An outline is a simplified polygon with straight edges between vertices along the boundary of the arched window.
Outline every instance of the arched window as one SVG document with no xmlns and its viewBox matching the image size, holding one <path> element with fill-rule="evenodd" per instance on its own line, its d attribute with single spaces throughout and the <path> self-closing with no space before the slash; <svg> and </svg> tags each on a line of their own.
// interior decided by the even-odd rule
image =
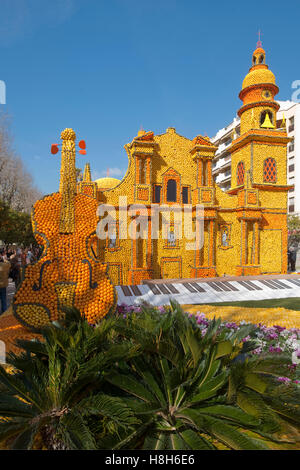
<svg viewBox="0 0 300 470">
<path fill-rule="evenodd" d="M 261 54 L 259 58 L 259 62 L 261 65 L 264 61 L 264 56 L 262 55 Z"/>
<path fill-rule="evenodd" d="M 177 185 L 175 180 L 173 179 L 169 179 L 167 183 L 167 202 L 177 202 Z"/>
<path fill-rule="evenodd" d="M 271 182 L 276 182 L 277 178 L 277 175 L 276 162 L 274 158 L 268 157 L 270 158 L 266 158 L 263 165 L 263 178 L 264 182 L 270 183 Z"/>
<path fill-rule="evenodd" d="M 237 186 L 243 185 L 244 184 L 245 168 L 244 162 L 239 162 L 237 166 Z"/>
<path fill-rule="evenodd" d="M 252 61 L 254 66 L 256 63 L 256 58 L 257 57 L 253 56 L 253 60 Z"/>
<path fill-rule="evenodd" d="M 269 119 L 273 125 L 273 113 L 271 111 L 267 110 L 266 110 L 262 112 L 260 116 L 260 126 L 264 123 L 267 115 L 268 115 Z"/>
</svg>

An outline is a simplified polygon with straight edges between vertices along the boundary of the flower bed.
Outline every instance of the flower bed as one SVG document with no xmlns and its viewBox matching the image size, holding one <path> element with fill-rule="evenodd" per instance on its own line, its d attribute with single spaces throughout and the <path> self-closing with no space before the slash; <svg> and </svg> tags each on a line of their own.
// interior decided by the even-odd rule
<svg viewBox="0 0 300 470">
<path fill-rule="evenodd" d="M 254 355 L 263 357 L 270 354 L 277 358 L 281 355 L 290 359 L 286 366 L 286 375 L 277 378 L 281 382 L 287 384 L 292 382 L 296 384 L 300 384 L 300 328 L 288 328 L 278 325 L 268 327 L 260 323 L 255 324 L 241 320 L 238 325 L 236 322 L 223 321 L 220 326 L 219 330 L 219 334 L 225 333 L 228 334 L 236 332 L 242 326 L 248 325 L 250 327 L 248 335 L 241 339 L 241 343 L 243 343 L 245 352 L 245 359 L 249 355 Z M 199 311 L 195 313 L 184 312 L 194 321 L 201 331 L 202 336 L 204 337 L 212 320 L 203 313 Z M 117 307 L 117 314 L 125 318 L 129 315 L 141 313 L 142 308 L 138 306 L 128 306 L 124 304 Z M 170 306 L 163 306 L 154 308 L 163 315 L 169 311 Z"/>
</svg>

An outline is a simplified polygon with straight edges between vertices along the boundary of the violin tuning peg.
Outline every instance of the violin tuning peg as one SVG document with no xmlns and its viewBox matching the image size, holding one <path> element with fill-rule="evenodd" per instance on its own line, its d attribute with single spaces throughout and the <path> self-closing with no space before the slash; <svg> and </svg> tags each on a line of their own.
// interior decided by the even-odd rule
<svg viewBox="0 0 300 470">
<path fill-rule="evenodd" d="M 51 147 L 51 153 L 54 154 L 58 153 L 59 149 L 58 148 L 58 144 L 52 144 Z"/>
</svg>

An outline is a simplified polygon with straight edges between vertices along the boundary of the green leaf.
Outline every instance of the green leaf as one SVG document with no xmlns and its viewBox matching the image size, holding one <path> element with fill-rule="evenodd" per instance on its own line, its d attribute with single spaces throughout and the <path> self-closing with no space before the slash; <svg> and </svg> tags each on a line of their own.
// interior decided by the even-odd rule
<svg viewBox="0 0 300 470">
<path fill-rule="evenodd" d="M 196 394 L 189 402 L 194 403 L 205 400 L 214 396 L 219 389 L 224 386 L 224 385 L 227 381 L 228 373 L 227 371 L 223 371 L 217 376 L 209 380 L 201 386 L 200 393 Z"/>
<path fill-rule="evenodd" d="M 245 376 L 245 385 L 250 388 L 254 390 L 259 393 L 263 394 L 266 390 L 267 389 L 267 385 L 257 374 L 253 373 L 247 373 Z"/>
<path fill-rule="evenodd" d="M 237 450 L 269 450 L 269 447 L 263 443 L 251 438 L 244 433 L 241 432 L 235 428 L 225 423 L 221 420 L 212 419 L 208 419 L 206 422 L 207 429 L 209 433 L 219 440 L 232 449 Z"/>
<path fill-rule="evenodd" d="M 215 359 L 231 354 L 233 347 L 231 341 L 227 340 L 228 341 L 224 341 L 217 343 L 216 350 Z"/>
<path fill-rule="evenodd" d="M 188 446 L 189 449 L 194 450 L 215 450 L 215 447 L 207 440 L 192 430 L 186 430 L 180 433 L 180 434 Z"/>
<path fill-rule="evenodd" d="M 156 401 L 156 400 L 152 393 L 148 390 L 140 383 L 135 379 L 131 377 L 120 374 L 111 374 L 105 377 L 108 382 L 129 393 L 137 397 L 146 402 L 152 403 Z"/>
<path fill-rule="evenodd" d="M 260 420 L 251 415 L 248 414 L 236 407 L 228 405 L 211 405 L 213 406 L 202 407 L 197 409 L 200 413 L 205 414 L 214 415 L 228 419 L 234 421 L 240 425 L 249 426 L 257 426 L 260 424 Z"/>
</svg>

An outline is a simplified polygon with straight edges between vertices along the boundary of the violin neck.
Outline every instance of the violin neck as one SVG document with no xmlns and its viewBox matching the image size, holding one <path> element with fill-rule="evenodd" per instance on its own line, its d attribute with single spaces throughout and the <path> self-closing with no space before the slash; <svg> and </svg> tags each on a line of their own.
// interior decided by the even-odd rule
<svg viewBox="0 0 300 470">
<path fill-rule="evenodd" d="M 76 185 L 75 149 L 75 140 L 63 140 L 62 145 L 62 149 L 60 183 L 59 191 L 62 197 L 61 200 L 60 221 L 60 225 L 59 229 L 60 233 L 73 233 L 75 230 L 75 207 Z"/>
</svg>

